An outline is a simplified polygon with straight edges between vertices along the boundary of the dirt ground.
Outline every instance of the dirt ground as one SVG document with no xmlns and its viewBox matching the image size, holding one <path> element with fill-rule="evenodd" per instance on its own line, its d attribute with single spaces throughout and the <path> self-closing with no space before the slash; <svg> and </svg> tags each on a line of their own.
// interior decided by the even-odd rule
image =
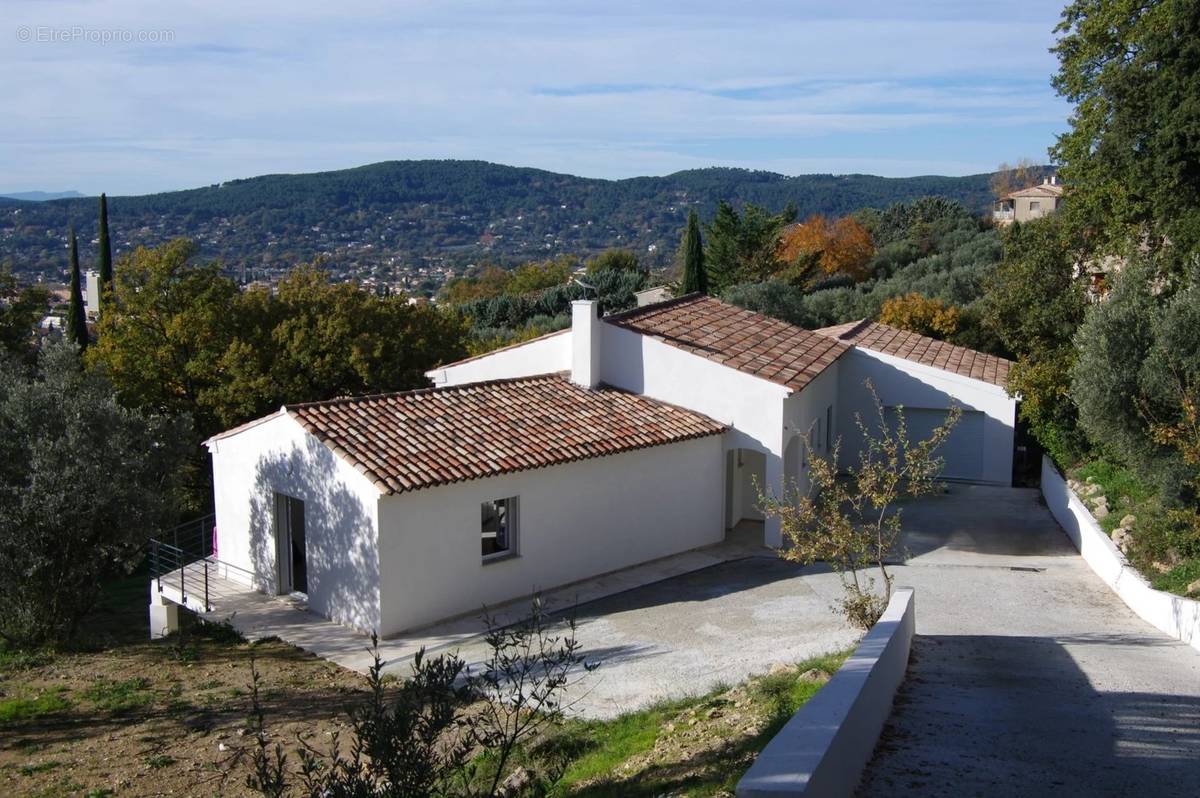
<svg viewBox="0 0 1200 798">
<path fill-rule="evenodd" d="M 234 796 L 250 794 L 245 785 L 253 737 L 248 733 L 252 655 L 259 672 L 268 725 L 274 737 L 290 748 L 301 725 L 317 745 L 335 728 L 344 727 L 346 708 L 360 697 L 366 681 L 360 676 L 274 640 L 249 645 L 219 630 L 194 629 L 181 641 L 149 642 L 145 598 L 148 579 L 135 577 L 112 587 L 98 612 L 90 619 L 82 650 L 3 659 L 0 665 L 0 711 L 7 709 L 8 717 L 0 720 L 0 794 L 18 796 Z"/>
</svg>

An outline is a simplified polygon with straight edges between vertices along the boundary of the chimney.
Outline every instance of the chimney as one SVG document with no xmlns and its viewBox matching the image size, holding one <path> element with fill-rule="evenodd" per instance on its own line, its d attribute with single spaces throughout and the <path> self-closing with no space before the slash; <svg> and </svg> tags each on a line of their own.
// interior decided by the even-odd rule
<svg viewBox="0 0 1200 798">
<path fill-rule="evenodd" d="M 594 300 L 577 300 L 572 302 L 572 359 L 571 380 L 582 387 L 593 388 L 599 384 L 601 323 L 598 317 L 598 303 Z"/>
</svg>

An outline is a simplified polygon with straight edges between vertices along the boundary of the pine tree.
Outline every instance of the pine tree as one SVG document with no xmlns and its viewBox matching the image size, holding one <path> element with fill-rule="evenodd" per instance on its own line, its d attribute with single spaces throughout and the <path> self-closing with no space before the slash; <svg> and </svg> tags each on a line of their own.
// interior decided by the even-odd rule
<svg viewBox="0 0 1200 798">
<path fill-rule="evenodd" d="M 694 210 L 690 210 L 686 228 L 681 247 L 683 262 L 682 290 L 684 294 L 696 292 L 708 294 L 708 278 L 704 260 L 703 245 L 698 217 Z"/>
<path fill-rule="evenodd" d="M 99 277 L 102 293 L 105 288 L 111 289 L 114 277 L 111 246 L 109 232 L 106 195 L 102 193 L 99 199 Z"/>
<path fill-rule="evenodd" d="M 76 234 L 72 228 L 70 235 L 69 253 L 70 265 L 70 302 L 66 324 L 67 339 L 73 341 L 82 349 L 86 348 L 88 341 L 88 335 L 86 323 L 86 312 L 82 290 Z"/>
</svg>

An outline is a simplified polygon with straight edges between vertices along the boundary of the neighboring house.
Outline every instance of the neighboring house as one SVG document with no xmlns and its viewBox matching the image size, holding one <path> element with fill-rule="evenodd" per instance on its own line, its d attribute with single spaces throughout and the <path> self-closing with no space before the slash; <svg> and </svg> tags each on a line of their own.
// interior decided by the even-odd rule
<svg viewBox="0 0 1200 798">
<path fill-rule="evenodd" d="M 651 304 L 666 301 L 672 298 L 671 290 L 666 286 L 657 286 L 635 292 L 636 306 L 641 307 Z"/>
<path fill-rule="evenodd" d="M 88 320 L 94 321 L 98 319 L 100 312 L 100 281 L 98 272 L 89 270 L 85 274 L 85 292 L 84 290 L 86 316 Z"/>
<path fill-rule="evenodd" d="M 741 521 L 761 521 L 766 545 L 781 545 L 780 525 L 758 511 L 759 490 L 781 496 L 786 487 L 807 490 L 808 457 L 801 436 L 808 436 L 813 454 L 826 455 L 841 437 L 843 466 L 857 457 L 856 412 L 870 423 L 870 397 L 862 383 L 870 378 L 890 417 L 902 406 L 914 435 L 931 430 L 955 403 L 965 414 L 945 448 L 947 478 L 1010 485 L 1016 402 L 1005 393 L 1007 361 L 867 321 L 813 332 L 699 295 L 689 295 L 600 319 L 595 301 L 573 302 L 571 328 L 433 370 L 434 389 L 296 405 L 208 440 L 213 459 L 218 548 L 225 575 L 269 593 L 305 593 L 309 608 L 346 625 L 391 635 L 521 596 L 716 542 Z"/>
<path fill-rule="evenodd" d="M 1006 225 L 1014 221 L 1025 222 L 1052 214 L 1057 211 L 1063 200 L 1064 187 L 1058 181 L 1056 176 L 1044 178 L 1043 183 L 1010 193 L 996 202 L 993 212 L 993 219 L 997 224 Z"/>
</svg>

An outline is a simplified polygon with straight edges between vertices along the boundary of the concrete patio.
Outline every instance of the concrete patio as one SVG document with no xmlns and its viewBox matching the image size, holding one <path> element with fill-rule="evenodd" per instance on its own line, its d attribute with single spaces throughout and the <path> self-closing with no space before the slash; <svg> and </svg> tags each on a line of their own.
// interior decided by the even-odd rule
<svg viewBox="0 0 1200 798">
<path fill-rule="evenodd" d="M 210 564 L 207 576 L 208 611 L 203 603 L 205 572 L 202 563 L 192 563 L 181 571 L 172 572 L 162 578 L 163 595 L 212 622 L 228 622 L 249 639 L 276 637 L 344 667 L 364 673 L 372 663 L 369 635 L 330 621 L 306 609 L 302 604 L 287 596 L 271 596 L 248 588 L 240 582 L 221 576 L 220 567 Z M 555 613 L 727 563 L 756 556 L 775 556 L 761 545 L 762 523 L 742 522 L 722 543 L 683 553 L 541 593 L 542 603 L 547 612 Z M 379 642 L 379 653 L 388 664 L 387 672 L 405 672 L 412 657 L 421 647 L 430 653 L 465 647 L 487 632 L 481 613 L 454 619 Z M 530 598 L 524 598 L 486 609 L 499 625 L 509 625 L 529 617 Z"/>
</svg>

